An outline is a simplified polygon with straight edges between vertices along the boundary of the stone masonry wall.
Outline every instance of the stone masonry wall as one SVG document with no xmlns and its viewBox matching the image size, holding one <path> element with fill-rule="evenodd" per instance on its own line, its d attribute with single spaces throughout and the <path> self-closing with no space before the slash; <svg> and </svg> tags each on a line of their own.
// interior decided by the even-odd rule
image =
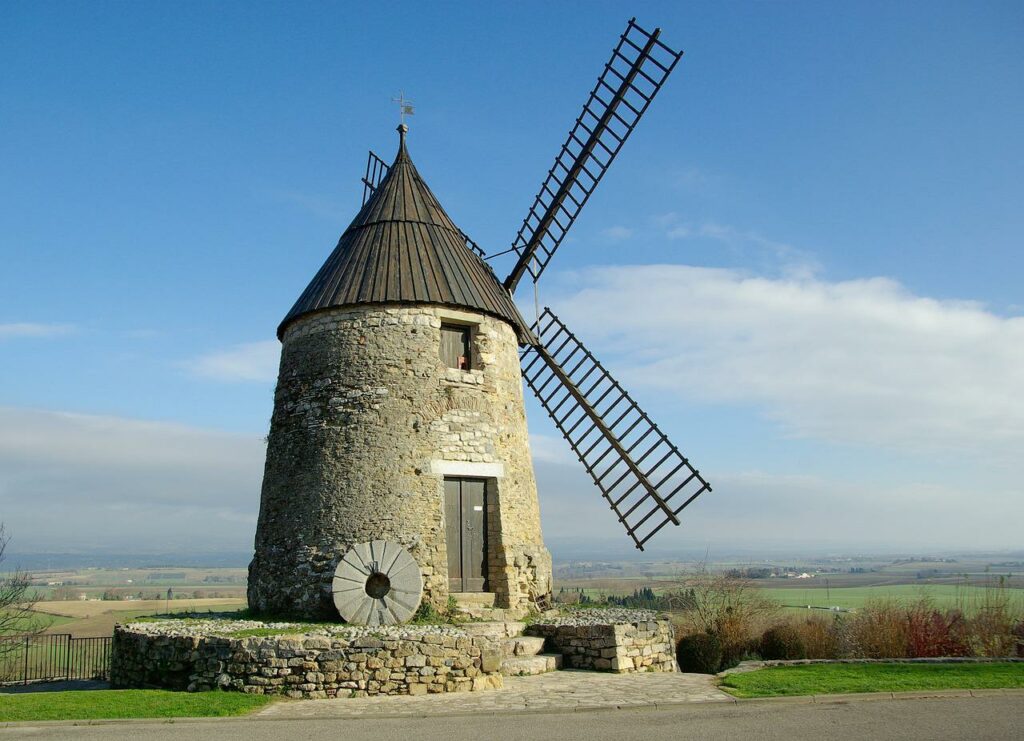
<svg viewBox="0 0 1024 741">
<path fill-rule="evenodd" d="M 436 628 L 411 634 L 389 635 L 260 637 L 237 638 L 172 631 L 154 632 L 151 624 L 115 627 L 110 682 L 114 688 L 158 687 L 177 690 L 200 691 L 220 688 L 254 694 L 272 694 L 311 699 L 352 696 L 461 692 L 501 688 L 501 650 L 485 639 L 470 637 L 454 629 Z"/>
<path fill-rule="evenodd" d="M 354 543 L 379 539 L 395 540 L 412 553 L 424 575 L 424 600 L 443 608 L 448 597 L 443 478 L 461 465 L 488 479 L 489 590 L 496 593 L 496 606 L 522 610 L 551 591 L 551 561 L 542 539 L 536 488 L 528 444 L 517 343 L 513 328 L 502 319 L 432 306 L 366 306 L 325 311 L 297 320 L 285 333 L 269 437 L 259 519 L 249 578 L 249 604 L 253 609 L 320 619 L 338 619 L 331 601 L 330 584 L 337 562 Z M 471 324 L 473 368 L 467 371 L 445 367 L 439 356 L 441 321 Z"/>
<path fill-rule="evenodd" d="M 578 615 L 554 619 L 551 623 L 534 623 L 526 629 L 526 634 L 546 638 L 545 651 L 562 654 L 566 668 L 585 669 L 623 673 L 643 671 L 673 672 L 678 670 L 674 648 L 674 632 L 670 621 L 652 614 L 637 617 L 620 615 L 605 617 L 602 610 L 583 611 Z"/>
</svg>

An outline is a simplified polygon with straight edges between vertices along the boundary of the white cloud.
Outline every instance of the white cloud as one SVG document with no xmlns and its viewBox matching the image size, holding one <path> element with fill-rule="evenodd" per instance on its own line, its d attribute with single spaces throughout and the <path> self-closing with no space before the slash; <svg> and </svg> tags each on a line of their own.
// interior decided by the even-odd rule
<svg viewBox="0 0 1024 741">
<path fill-rule="evenodd" d="M 534 461 L 542 461 L 552 463 L 569 463 L 577 460 L 561 438 L 543 434 L 531 433 L 529 437 L 530 452 Z"/>
<path fill-rule="evenodd" d="M 633 235 L 633 230 L 629 228 L 620 225 L 616 225 L 605 229 L 600 233 L 607 241 L 616 242 L 627 240 Z"/>
<path fill-rule="evenodd" d="M 254 535 L 265 447 L 259 438 L 166 423 L 102 416 L 0 407 L 0 512 L 14 538 L 13 551 L 115 550 L 201 552 L 249 550 Z M 962 490 L 950 485 L 925 482 L 897 484 L 856 484 L 839 479 L 751 472 L 706 471 L 716 490 L 700 497 L 684 512 L 682 528 L 664 528 L 650 544 L 655 551 L 772 546 L 799 549 L 808 546 L 838 548 L 961 546 L 997 548 L 1019 546 L 1019 523 L 1024 516 L 1024 500 L 1010 487 L 981 487 Z M 551 543 L 574 541 L 608 557 L 633 553 L 630 542 L 565 442 L 554 437 L 531 435 L 546 539 Z"/>
<path fill-rule="evenodd" d="M 684 239 L 691 238 L 695 233 L 692 227 L 685 225 L 675 225 L 667 230 L 666 235 L 669 239 Z"/>
<path fill-rule="evenodd" d="M 223 350 L 204 355 L 186 363 L 185 367 L 196 376 L 222 381 L 257 381 L 261 382 L 272 381 L 276 379 L 280 354 L 280 344 L 276 339 L 256 342 L 238 344 Z"/>
<path fill-rule="evenodd" d="M 14 323 L 0 323 L 0 339 L 29 338 L 41 338 L 67 335 L 75 332 L 75 326 L 68 324 L 58 324 L 18 322 Z"/>
<path fill-rule="evenodd" d="M 19 551 L 89 548 L 135 548 L 145 550 L 171 547 L 210 551 L 247 549 L 254 533 L 265 447 L 257 436 L 243 436 L 173 424 L 114 417 L 0 407 L 0 514 L 17 541 L 12 547 Z"/>
<path fill-rule="evenodd" d="M 669 182 L 677 188 L 689 192 L 706 191 L 718 185 L 719 178 L 710 176 L 703 171 L 695 167 L 687 167 L 668 173 Z"/>
<path fill-rule="evenodd" d="M 973 302 L 938 300 L 914 295 L 893 280 L 882 278 L 836 282 L 808 278 L 766 279 L 730 270 L 668 265 L 598 268 L 580 273 L 575 292 L 556 304 L 558 314 L 596 350 L 620 356 L 611 365 L 632 384 L 642 384 L 700 401 L 756 404 L 793 435 L 917 451 L 1000 452 L 1017 460 L 1024 438 L 1024 318 L 1001 318 Z"/>
<path fill-rule="evenodd" d="M 784 274 L 791 277 L 812 277 L 820 271 L 821 265 L 811 253 L 786 243 L 770 239 L 753 230 L 746 230 L 709 221 L 700 224 L 680 223 L 677 214 L 672 213 L 661 217 L 657 221 L 665 230 L 665 236 L 671 240 L 684 240 L 705 239 L 712 240 L 726 247 L 734 253 L 741 254 L 753 252 L 767 258 L 774 264 L 781 267 Z"/>
<path fill-rule="evenodd" d="M 857 484 L 840 478 L 776 474 L 754 471 L 712 471 L 713 492 L 701 494 L 680 516 L 680 527 L 666 526 L 647 545 L 652 552 L 699 553 L 709 548 L 720 553 L 736 553 L 738 549 L 783 549 L 790 554 L 814 548 L 837 552 L 930 549 L 949 553 L 949 549 L 994 550 L 1020 548 L 1019 523 L 1024 516 L 1024 500 L 1010 487 L 976 490 L 926 482 Z M 579 463 L 535 461 L 545 539 L 550 543 L 567 544 L 587 552 L 589 556 L 610 558 L 635 553 L 630 540 Z"/>
</svg>

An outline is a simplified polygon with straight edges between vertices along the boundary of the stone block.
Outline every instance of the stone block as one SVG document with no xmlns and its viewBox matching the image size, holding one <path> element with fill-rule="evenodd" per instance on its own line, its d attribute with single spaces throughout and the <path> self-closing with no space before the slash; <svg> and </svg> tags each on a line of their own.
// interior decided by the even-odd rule
<svg viewBox="0 0 1024 741">
<path fill-rule="evenodd" d="M 499 672 L 503 658 L 503 652 L 498 648 L 488 648 L 481 652 L 481 668 L 483 672 L 488 673 Z"/>
</svg>

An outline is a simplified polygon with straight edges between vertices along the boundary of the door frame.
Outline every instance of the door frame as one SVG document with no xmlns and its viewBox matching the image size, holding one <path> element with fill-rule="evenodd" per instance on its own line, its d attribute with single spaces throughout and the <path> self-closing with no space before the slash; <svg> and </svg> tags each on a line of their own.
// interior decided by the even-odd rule
<svg viewBox="0 0 1024 741">
<path fill-rule="evenodd" d="M 466 476 L 444 476 L 443 481 L 445 539 L 447 556 L 448 588 L 450 593 L 473 592 L 491 592 L 490 566 L 491 556 L 491 546 L 488 529 L 494 480 L 486 477 Z M 481 577 L 466 577 L 467 567 L 471 562 L 472 554 L 466 552 L 464 535 L 465 531 L 465 514 L 467 509 L 462 486 L 465 481 L 482 484 L 482 516 L 480 520 L 481 546 Z M 453 511 L 449 487 L 450 484 L 458 484 L 457 501 L 457 511 Z M 452 577 L 453 555 L 453 547 L 457 548 L 458 576 Z M 480 579 L 481 586 L 478 590 L 467 588 L 467 581 Z"/>
</svg>

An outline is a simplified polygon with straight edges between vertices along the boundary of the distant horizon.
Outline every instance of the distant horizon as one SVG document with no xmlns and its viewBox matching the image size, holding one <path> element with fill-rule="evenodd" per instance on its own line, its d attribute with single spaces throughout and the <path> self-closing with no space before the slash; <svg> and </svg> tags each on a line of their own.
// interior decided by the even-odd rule
<svg viewBox="0 0 1024 741">
<path fill-rule="evenodd" d="M 751 547 L 705 551 L 651 551 L 632 554 L 604 549 L 598 551 L 574 550 L 557 541 L 547 541 L 555 565 L 578 562 L 619 563 L 702 563 L 747 562 L 754 564 L 768 561 L 857 559 L 952 558 L 958 557 L 1024 559 L 1024 549 L 988 550 L 953 549 L 918 550 L 906 551 L 897 549 L 863 550 L 838 549 L 828 552 L 811 548 L 789 550 Z M 176 567 L 199 568 L 246 568 L 252 556 L 251 552 L 226 550 L 195 553 L 90 551 L 72 552 L 37 552 L 9 551 L 0 572 L 19 570 L 36 571 L 90 568 L 167 568 Z"/>
</svg>

